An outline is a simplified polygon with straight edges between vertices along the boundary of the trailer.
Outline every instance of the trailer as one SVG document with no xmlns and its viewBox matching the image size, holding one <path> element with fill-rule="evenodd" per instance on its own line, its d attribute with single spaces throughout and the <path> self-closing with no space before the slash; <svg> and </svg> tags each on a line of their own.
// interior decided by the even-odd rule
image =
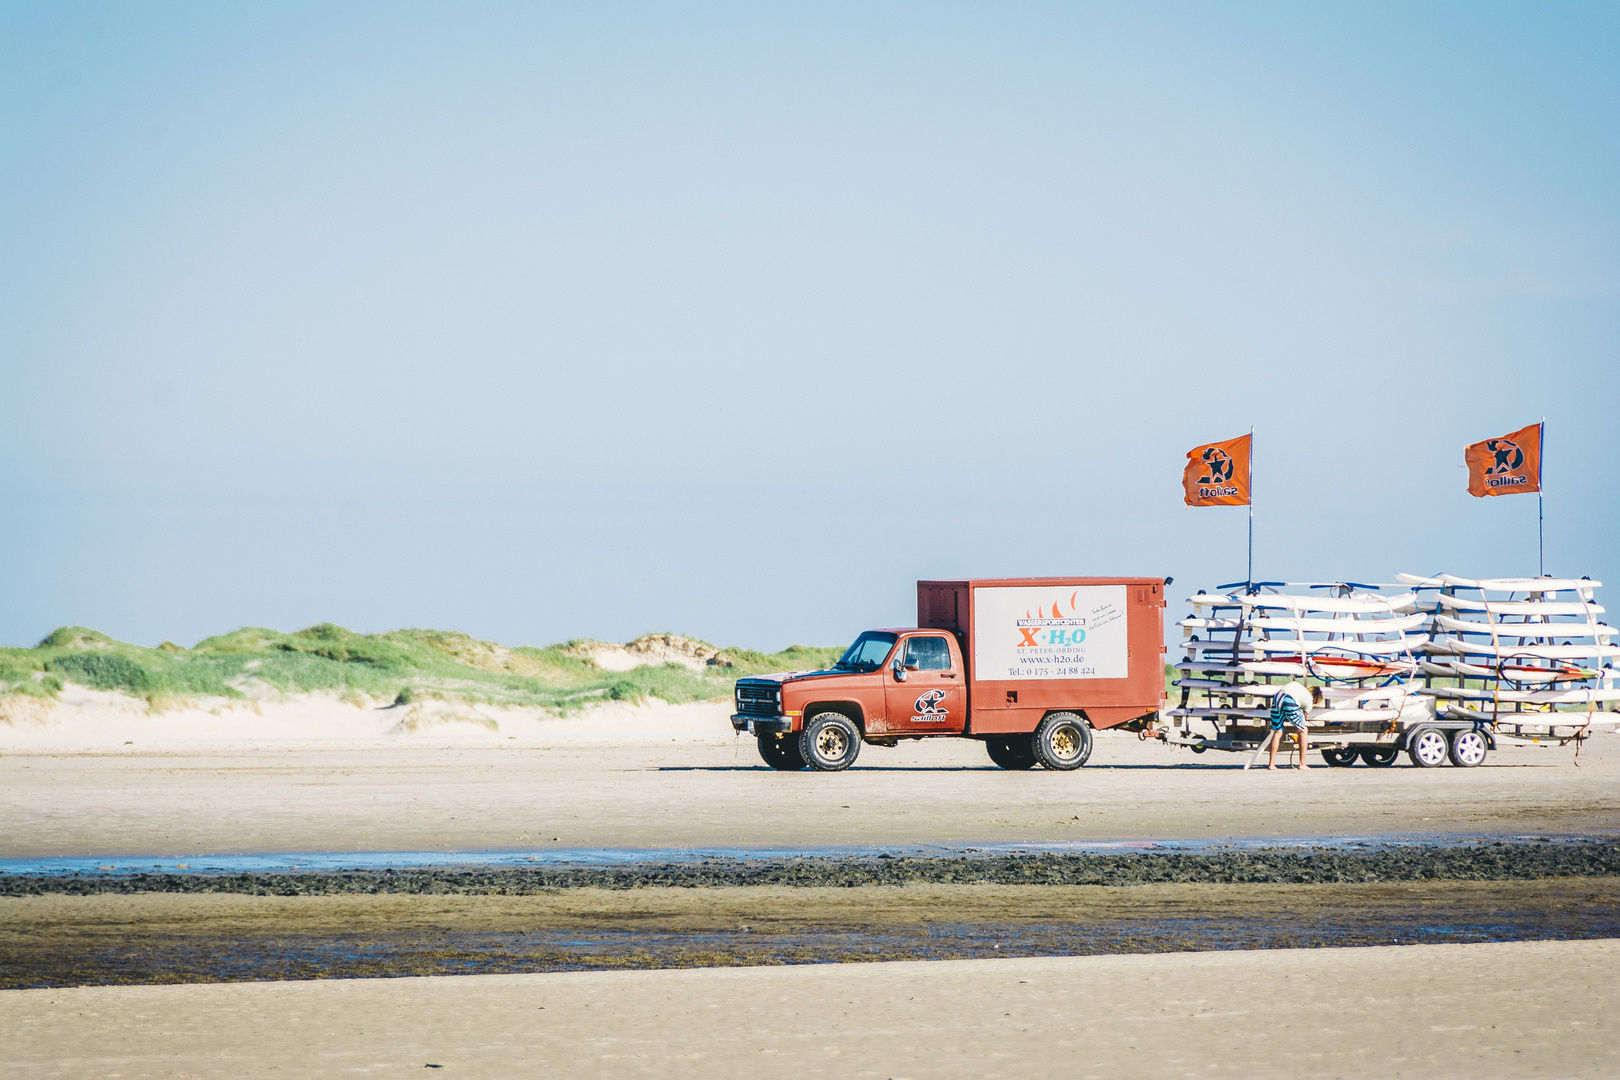
<svg viewBox="0 0 1620 1080">
<path fill-rule="evenodd" d="M 1600 662 L 1620 653 L 1609 641 L 1614 631 L 1597 623 L 1588 580 L 1583 600 L 1535 611 L 1473 600 L 1456 592 L 1481 589 L 1477 580 L 1401 576 L 1398 585 L 1339 582 L 1261 582 L 1227 586 L 1189 598 L 1194 614 L 1181 621 L 1185 656 L 1175 667 L 1179 701 L 1146 734 L 1193 751 L 1256 751 L 1270 739 L 1270 703 L 1283 684 L 1295 680 L 1320 687 L 1324 701 L 1308 713 L 1308 741 L 1329 765 L 1389 767 L 1403 751 L 1417 767 L 1478 766 L 1497 746 L 1511 742 L 1562 744 L 1617 727 L 1619 715 L 1601 710 L 1620 701 L 1613 670 Z M 1477 611 L 1492 620 L 1511 614 L 1516 621 L 1504 630 L 1501 622 L 1459 624 L 1458 610 Z M 1544 594 L 1576 584 L 1546 580 L 1539 587 Z M 1596 667 L 1567 663 L 1577 655 Z M 1439 590 L 1438 598 L 1422 597 L 1426 590 Z M 1583 634 L 1592 641 L 1574 645 Z"/>
</svg>

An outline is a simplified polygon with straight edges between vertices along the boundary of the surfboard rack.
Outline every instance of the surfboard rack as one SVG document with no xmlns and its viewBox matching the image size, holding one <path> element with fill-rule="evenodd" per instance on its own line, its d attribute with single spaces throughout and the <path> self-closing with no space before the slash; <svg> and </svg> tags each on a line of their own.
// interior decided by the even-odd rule
<svg viewBox="0 0 1620 1080">
<path fill-rule="evenodd" d="M 1441 732 L 1453 763 L 1475 764 L 1503 741 L 1562 745 L 1620 725 L 1620 632 L 1598 621 L 1594 592 L 1602 584 L 1588 579 L 1478 579 L 1400 574 L 1396 582 L 1237 582 L 1188 598 L 1194 613 L 1182 621 L 1184 659 L 1174 665 L 1179 700 L 1146 734 L 1194 750 L 1253 751 L 1266 741 L 1270 701 L 1284 682 L 1296 680 L 1320 687 L 1325 700 L 1308 714 L 1309 744 L 1344 759 L 1388 765 L 1400 749 L 1432 765 L 1434 741 L 1421 756 L 1408 745 L 1422 729 Z M 1464 731 L 1477 731 L 1482 738 L 1458 741 Z"/>
<path fill-rule="evenodd" d="M 1425 695 L 1435 699 L 1437 716 L 1483 725 L 1498 736 L 1518 741 L 1562 743 L 1580 739 L 1595 730 L 1614 730 L 1620 721 L 1620 632 L 1599 620 L 1606 610 L 1594 600 L 1601 583 L 1587 578 L 1468 579 L 1447 574 L 1428 576 L 1398 574 L 1398 579 L 1422 597 L 1418 607 L 1430 617 L 1420 670 Z"/>
<path fill-rule="evenodd" d="M 1176 665 L 1180 703 L 1166 712 L 1156 733 L 1164 742 L 1197 750 L 1258 751 L 1268 741 L 1270 701 L 1286 682 L 1296 680 L 1321 686 L 1325 700 L 1307 714 L 1312 745 L 1395 747 L 1404 728 L 1417 721 L 1434 721 L 1433 709 L 1414 692 L 1425 616 L 1416 610 L 1417 595 L 1405 587 L 1358 582 L 1258 582 L 1230 584 L 1190 598 L 1194 614 L 1181 621 L 1185 659 Z"/>
</svg>

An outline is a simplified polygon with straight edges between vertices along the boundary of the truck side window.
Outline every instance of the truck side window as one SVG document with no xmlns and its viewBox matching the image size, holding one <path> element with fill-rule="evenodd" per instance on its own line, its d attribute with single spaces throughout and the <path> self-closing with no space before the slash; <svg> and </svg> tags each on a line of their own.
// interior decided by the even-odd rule
<svg viewBox="0 0 1620 1080">
<path fill-rule="evenodd" d="M 950 655 L 946 641 L 943 637 L 915 637 L 908 639 L 904 663 L 908 666 L 915 664 L 919 671 L 942 671 L 951 669 Z"/>
</svg>

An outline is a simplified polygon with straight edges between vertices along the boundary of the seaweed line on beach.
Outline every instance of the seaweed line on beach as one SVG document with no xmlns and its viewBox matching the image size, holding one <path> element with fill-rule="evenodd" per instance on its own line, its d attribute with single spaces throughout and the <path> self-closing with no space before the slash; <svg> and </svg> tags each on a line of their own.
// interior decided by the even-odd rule
<svg viewBox="0 0 1620 1080">
<path fill-rule="evenodd" d="M 811 858 L 754 862 L 737 860 L 611 868 L 422 868 L 357 871 L 238 873 L 167 873 L 0 876 L 0 896 L 164 892 L 305 895 L 369 894 L 512 895 L 573 888 L 707 887 L 752 886 L 845 887 L 920 884 L 1084 885 L 1125 886 L 1159 883 L 1335 884 L 1435 880 L 1519 880 L 1620 874 L 1620 840 L 1571 843 L 1491 843 L 1460 848 L 1415 846 L 1367 852 L 1327 850 L 1260 851 L 1224 853 L 1034 854 L 981 857 L 935 857 Z"/>
</svg>

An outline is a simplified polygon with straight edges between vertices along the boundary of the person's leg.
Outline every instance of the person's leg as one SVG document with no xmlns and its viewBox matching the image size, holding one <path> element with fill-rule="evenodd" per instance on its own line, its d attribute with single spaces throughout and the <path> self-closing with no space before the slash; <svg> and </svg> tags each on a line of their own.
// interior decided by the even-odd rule
<svg viewBox="0 0 1620 1080">
<path fill-rule="evenodd" d="M 1305 770 L 1310 768 L 1306 759 L 1308 739 L 1308 729 L 1302 725 L 1295 729 L 1296 741 L 1299 753 L 1299 769 Z"/>
<path fill-rule="evenodd" d="M 1283 734 L 1282 729 L 1278 728 L 1271 731 L 1269 737 L 1269 746 L 1268 771 L 1276 771 L 1276 766 L 1275 762 L 1278 746 Z"/>
</svg>

